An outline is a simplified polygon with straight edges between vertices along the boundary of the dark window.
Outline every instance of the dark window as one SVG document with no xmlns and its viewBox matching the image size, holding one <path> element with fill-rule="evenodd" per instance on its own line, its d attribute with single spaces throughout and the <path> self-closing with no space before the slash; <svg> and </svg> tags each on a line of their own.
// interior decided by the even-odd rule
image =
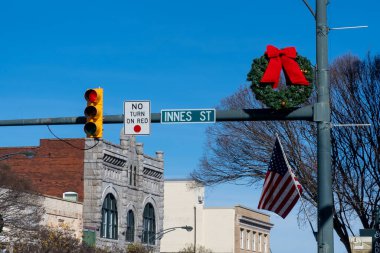
<svg viewBox="0 0 380 253">
<path fill-rule="evenodd" d="M 132 173 L 133 175 L 132 166 L 131 164 L 129 174 L 130 174 L 129 177 L 129 184 L 132 185 L 132 181 L 133 177 Z"/>
<path fill-rule="evenodd" d="M 118 218 L 116 201 L 115 197 L 111 194 L 107 194 L 107 195 L 104 200 L 102 208 L 102 220 L 101 233 L 101 237 L 106 238 L 113 239 L 117 239 L 117 233 L 118 228 L 117 226 L 118 222 Z"/>
<path fill-rule="evenodd" d="M 138 185 L 136 184 L 136 180 L 137 174 L 136 167 L 134 167 L 134 186 Z"/>
<path fill-rule="evenodd" d="M 155 235 L 156 231 L 155 216 L 153 205 L 149 203 L 145 206 L 143 214 L 143 224 L 142 239 L 142 243 L 153 245 L 155 244 Z"/>
<path fill-rule="evenodd" d="M 130 242 L 134 242 L 135 225 L 134 218 L 134 214 L 132 210 L 129 210 L 127 214 L 127 226 L 126 237 L 126 241 Z"/>
</svg>

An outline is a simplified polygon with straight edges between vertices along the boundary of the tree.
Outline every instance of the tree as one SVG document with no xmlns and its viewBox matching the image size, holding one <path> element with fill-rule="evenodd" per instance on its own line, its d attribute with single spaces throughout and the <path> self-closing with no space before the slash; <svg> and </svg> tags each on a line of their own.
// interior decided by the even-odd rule
<svg viewBox="0 0 380 253">
<path fill-rule="evenodd" d="M 205 247 L 201 245 L 197 245 L 195 252 L 194 251 L 194 244 L 188 244 L 183 248 L 178 251 L 178 253 L 213 253 L 213 251 L 212 250 Z"/>
<path fill-rule="evenodd" d="M 4 164 L 0 164 L 0 213 L 2 216 L 4 223 L 4 228 L 2 233 L 1 231 L 2 238 L 6 241 L 13 240 L 11 241 L 17 240 L 20 238 L 26 238 L 30 236 L 38 230 L 44 211 L 42 204 L 42 198 L 38 193 L 34 191 L 30 181 L 13 172 L 10 167 Z"/>
<path fill-rule="evenodd" d="M 13 252 L 16 253 L 44 253 L 48 252 L 53 253 L 123 253 L 127 252 L 140 253 L 149 253 L 146 251 L 129 251 L 115 247 L 111 249 L 103 248 L 91 247 L 81 242 L 78 238 L 74 237 L 71 230 L 69 226 L 62 226 L 58 227 L 52 228 L 54 227 L 41 226 L 36 233 L 34 233 L 32 237 L 24 238 L 24 240 L 20 240 L 13 245 Z"/>
<path fill-rule="evenodd" d="M 127 249 L 127 251 L 125 252 L 132 253 L 149 253 L 153 251 L 148 247 L 138 243 L 131 243 L 133 244 L 128 244 Z"/>
<path fill-rule="evenodd" d="M 334 229 L 349 253 L 349 236 L 354 234 L 353 223 L 359 221 L 363 228 L 371 228 L 374 223 L 374 211 L 380 200 L 380 89 L 380 56 L 371 57 L 369 54 L 363 61 L 349 54 L 335 60 L 331 66 L 331 93 L 332 123 L 337 124 L 371 124 L 371 127 L 332 127 L 333 157 L 333 188 L 335 205 L 333 221 Z M 317 202 L 317 172 L 316 137 L 316 125 L 311 122 L 300 121 L 288 122 L 269 121 L 265 122 L 224 122 L 211 127 L 207 131 L 208 140 L 205 151 L 200 163 L 200 167 L 191 174 L 193 178 L 207 185 L 212 185 L 227 182 L 232 182 L 260 186 L 267 169 L 274 142 L 275 132 L 279 134 L 289 161 L 304 189 L 303 198 L 308 202 L 308 209 L 315 217 Z M 260 103 L 256 101 L 248 87 L 241 87 L 235 94 L 221 101 L 220 109 L 236 109 L 261 107 Z M 315 95 L 309 100 L 309 104 L 315 99 Z"/>
</svg>

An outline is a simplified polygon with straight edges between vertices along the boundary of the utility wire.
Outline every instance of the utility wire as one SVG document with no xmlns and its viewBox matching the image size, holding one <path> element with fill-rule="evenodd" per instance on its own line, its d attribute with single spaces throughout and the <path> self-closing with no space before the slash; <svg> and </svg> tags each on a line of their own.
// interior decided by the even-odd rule
<svg viewBox="0 0 380 253">
<path fill-rule="evenodd" d="M 70 146 L 76 149 L 83 150 L 88 150 L 92 149 L 98 145 L 99 143 L 99 139 L 97 138 L 95 138 L 97 141 L 94 145 L 88 148 L 82 148 L 78 147 L 63 139 L 59 137 L 55 134 L 54 133 L 51 129 L 49 125 L 46 125 L 49 131 L 54 137 Z"/>
</svg>

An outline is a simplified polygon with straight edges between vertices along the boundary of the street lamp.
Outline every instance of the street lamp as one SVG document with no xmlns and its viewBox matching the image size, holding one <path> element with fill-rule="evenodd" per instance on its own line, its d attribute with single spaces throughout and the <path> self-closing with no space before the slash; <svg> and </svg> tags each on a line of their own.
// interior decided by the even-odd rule
<svg viewBox="0 0 380 253">
<path fill-rule="evenodd" d="M 36 153 L 35 152 L 30 150 L 25 150 L 27 151 L 23 151 L 12 153 L 7 154 L 0 156 L 0 161 L 6 160 L 10 158 L 11 157 L 18 155 L 23 155 L 30 159 L 35 157 L 36 155 Z"/>
<path fill-rule="evenodd" d="M 177 229 L 183 229 L 187 231 L 187 232 L 191 232 L 193 229 L 193 227 L 191 226 L 185 225 L 187 226 L 170 227 L 172 228 L 163 229 L 163 230 L 158 232 L 152 236 L 154 239 L 161 240 L 164 235 L 165 234 L 173 231 Z"/>
</svg>

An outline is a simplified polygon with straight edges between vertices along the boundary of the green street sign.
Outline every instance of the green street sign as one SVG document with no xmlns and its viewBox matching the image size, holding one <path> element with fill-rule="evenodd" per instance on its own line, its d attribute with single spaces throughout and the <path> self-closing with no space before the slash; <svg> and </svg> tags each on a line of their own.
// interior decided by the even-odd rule
<svg viewBox="0 0 380 253">
<path fill-rule="evenodd" d="M 216 119 L 216 114 L 215 109 L 164 109 L 166 110 L 161 110 L 161 123 L 163 124 L 186 123 L 215 123 Z"/>
</svg>

